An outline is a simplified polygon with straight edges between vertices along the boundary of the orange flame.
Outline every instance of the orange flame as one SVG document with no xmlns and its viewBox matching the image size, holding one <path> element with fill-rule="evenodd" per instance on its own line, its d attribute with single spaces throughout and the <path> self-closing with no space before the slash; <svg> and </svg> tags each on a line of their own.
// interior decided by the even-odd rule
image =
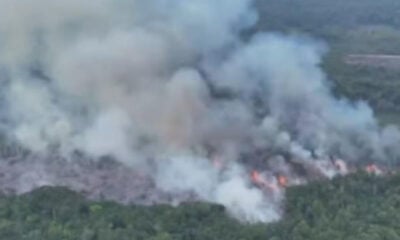
<svg viewBox="0 0 400 240">
<path fill-rule="evenodd" d="M 381 169 L 376 165 L 374 164 L 370 164 L 366 166 L 365 171 L 370 174 L 378 174 L 382 173 Z"/>
<path fill-rule="evenodd" d="M 259 186 L 267 189 L 274 192 L 279 191 L 279 187 L 276 183 L 272 183 L 268 181 L 264 178 L 261 175 L 258 171 L 255 170 L 251 172 L 251 179 L 253 183 Z"/>
<path fill-rule="evenodd" d="M 251 174 L 251 178 L 253 182 L 253 183 L 258 184 L 262 184 L 262 180 L 260 176 L 260 173 L 258 171 L 254 170 L 254 172 L 253 170 Z"/>
<path fill-rule="evenodd" d="M 288 186 L 288 178 L 286 176 L 280 175 L 278 177 L 278 182 L 280 187 L 285 188 Z"/>
</svg>

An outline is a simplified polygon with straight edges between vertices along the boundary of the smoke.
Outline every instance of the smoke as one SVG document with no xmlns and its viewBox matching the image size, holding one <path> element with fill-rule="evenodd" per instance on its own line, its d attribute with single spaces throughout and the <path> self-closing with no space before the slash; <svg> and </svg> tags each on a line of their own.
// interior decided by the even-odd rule
<svg viewBox="0 0 400 240">
<path fill-rule="evenodd" d="M 42 185 L 63 185 L 85 192 L 91 197 L 149 204 L 162 202 L 177 203 L 190 199 L 222 203 L 234 217 L 250 222 L 278 220 L 281 212 L 280 203 L 284 191 L 270 192 L 254 184 L 248 174 L 254 167 L 263 171 L 261 182 L 266 186 L 266 181 L 278 184 L 275 180 L 268 180 L 275 174 L 291 175 L 292 184 L 302 183 L 309 177 L 297 171 L 290 163 L 303 166 L 311 175 L 320 174 L 330 177 L 342 172 L 329 163 L 329 158 L 342 158 L 348 162 L 375 161 L 393 164 L 399 157 L 400 132 L 396 127 L 381 128 L 377 123 L 369 106 L 363 102 L 354 103 L 333 97 L 327 80 L 319 65 L 326 48 L 323 44 L 303 37 L 282 35 L 273 33 L 257 33 L 245 38 L 241 36 L 257 22 L 257 16 L 252 0 L 101 0 L 85 3 L 75 0 L 52 1 L 48 0 L 0 0 L 0 80 L 2 87 L 1 128 L 9 143 L 16 144 L 28 151 L 13 161 L 7 155 L 1 164 L 9 172 L 0 178 L 0 187 L 20 193 Z M 111 159 L 117 163 L 109 164 L 107 159 Z"/>
<path fill-rule="evenodd" d="M 273 199 L 266 198 L 259 189 L 249 187 L 247 173 L 241 166 L 234 164 L 227 169 L 221 172 L 213 166 L 211 162 L 206 159 L 194 159 L 190 157 L 178 157 L 170 160 L 162 162 L 158 169 L 160 171 L 157 175 L 156 183 L 163 191 L 172 192 L 192 191 L 202 199 L 207 199 L 210 201 L 222 204 L 228 208 L 234 216 L 241 217 L 241 220 L 250 222 L 279 220 L 279 211 L 273 201 Z"/>
</svg>

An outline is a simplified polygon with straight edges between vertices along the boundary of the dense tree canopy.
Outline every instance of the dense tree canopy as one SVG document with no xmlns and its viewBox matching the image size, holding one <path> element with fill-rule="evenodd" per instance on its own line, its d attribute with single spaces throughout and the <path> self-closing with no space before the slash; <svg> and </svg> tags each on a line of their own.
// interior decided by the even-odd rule
<svg viewBox="0 0 400 240">
<path fill-rule="evenodd" d="M 204 203 L 189 203 L 176 207 L 162 205 L 149 207 L 141 206 L 125 206 L 111 202 L 87 200 L 79 194 L 64 188 L 43 188 L 21 196 L 0 196 L 0 239 L 53 240 L 174 240 L 213 240 L 259 240 L 365 240 L 400 239 L 400 175 L 380 177 L 361 173 L 348 176 L 335 178 L 331 181 L 315 182 L 308 185 L 289 188 L 286 194 L 285 215 L 281 221 L 276 223 L 251 225 L 240 223 L 230 217 L 222 206 Z M 329 44 L 330 52 L 325 58 L 322 66 L 333 82 L 335 94 L 353 99 L 368 101 L 380 114 L 381 119 L 385 122 L 400 123 L 400 71 L 375 66 L 349 65 L 344 62 L 345 57 L 350 54 L 400 54 L 400 1 L 394 0 L 258 0 L 257 5 L 261 11 L 258 29 L 294 33 L 304 33 L 325 41 Z M 10 155 L 20 149 L 0 143 L 3 155 Z"/>
<path fill-rule="evenodd" d="M 368 239 L 400 239 L 400 175 L 380 177 L 360 173 L 350 176 L 337 178 L 332 181 L 317 182 L 304 186 L 290 188 L 287 192 L 286 213 L 282 221 L 272 224 L 258 224 L 254 225 L 242 224 L 229 217 L 222 206 L 204 203 L 187 203 L 175 208 L 170 206 L 125 206 L 109 202 L 98 202 L 86 200 L 78 194 L 63 188 L 54 188 L 46 187 L 21 196 L 5 197 L 0 198 L 0 239 L 44 239 L 48 240 L 77 239 L 105 240 L 144 239 L 158 240 L 179 239 L 196 240 L 213 239 L 242 240 L 249 239 L 292 240 Z"/>
<path fill-rule="evenodd" d="M 395 55 L 400 55 L 400 2 L 395 0 L 297 0 L 258 0 L 257 5 L 261 13 L 257 29 L 261 30 L 305 34 L 317 39 L 327 42 L 330 51 L 325 57 L 323 67 L 332 83 L 336 94 L 356 100 L 367 101 L 378 113 L 383 123 L 400 123 L 400 87 L 399 83 L 400 73 L 398 69 L 388 69 L 381 66 L 366 66 L 348 65 L 344 60 L 348 54 L 373 54 L 380 55 L 384 54 Z"/>
</svg>

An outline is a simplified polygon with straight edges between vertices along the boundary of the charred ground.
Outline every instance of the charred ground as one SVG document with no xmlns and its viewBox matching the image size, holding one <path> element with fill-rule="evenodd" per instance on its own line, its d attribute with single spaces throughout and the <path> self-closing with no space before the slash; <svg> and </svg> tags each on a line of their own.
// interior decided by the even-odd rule
<svg viewBox="0 0 400 240">
<path fill-rule="evenodd" d="M 86 200 L 80 195 L 61 188 L 46 188 L 18 197 L 2 197 L 0 201 L 1 207 L 0 233 L 3 239 L 119 239 L 268 239 L 272 240 L 309 239 L 397 239 L 400 235 L 397 224 L 399 220 L 399 176 L 376 177 L 361 173 L 352 176 L 335 178 L 332 182 L 325 181 L 312 183 L 308 186 L 288 188 L 286 204 L 286 216 L 282 222 L 270 225 L 241 225 L 229 217 L 221 206 L 202 203 L 185 204 L 177 208 L 165 206 L 144 207 L 138 206 L 124 206 L 109 202 L 93 202 Z M 334 81 L 337 96 L 344 95 L 354 100 L 367 100 L 380 115 L 381 121 L 398 123 L 400 100 L 399 70 L 373 66 L 357 66 L 346 64 L 345 59 L 350 54 L 400 54 L 400 33 L 397 26 L 400 21 L 398 16 L 399 4 L 395 0 L 377 1 L 372 0 L 332 1 L 325 0 L 301 1 L 292 1 L 260 0 L 261 18 L 258 29 L 305 34 L 321 38 L 329 44 L 330 50 L 322 64 L 330 79 Z M 106 181 L 97 183 L 99 188 L 107 189 L 107 199 L 114 197 L 120 200 L 132 196 L 139 202 L 142 196 L 146 203 L 153 197 L 169 197 L 162 193 L 158 196 L 141 192 L 129 192 L 133 178 L 137 184 L 150 184 L 144 189 L 152 189 L 149 181 L 138 182 L 136 177 L 112 164 L 115 171 L 109 173 L 120 176 L 115 184 L 125 183 L 126 192 L 115 192 L 114 183 L 102 175 L 100 163 L 100 173 L 90 176 Z M 251 163 L 255 168 L 265 167 L 263 154 L 254 153 Z M 16 159 L 11 158 L 1 164 L 4 171 L 3 179 L 13 179 L 6 170 L 8 165 L 13 165 Z M 222 98 L 232 98 L 232 92 L 215 92 Z M 3 156 L 12 156 L 18 149 L 4 147 L 4 151 L 10 151 Z M 14 177 L 23 184 L 30 184 L 28 172 L 26 178 Z M 53 161 L 45 167 L 59 169 L 57 161 Z M 71 181 L 75 181 L 74 175 L 68 175 L 68 169 L 62 175 Z M 23 161 L 19 161 L 22 173 L 26 167 Z M 17 157 L 23 157 L 25 153 L 18 152 Z M 298 171 L 305 171 L 302 166 L 298 166 Z M 256 105 L 261 103 L 256 100 Z"/>
</svg>

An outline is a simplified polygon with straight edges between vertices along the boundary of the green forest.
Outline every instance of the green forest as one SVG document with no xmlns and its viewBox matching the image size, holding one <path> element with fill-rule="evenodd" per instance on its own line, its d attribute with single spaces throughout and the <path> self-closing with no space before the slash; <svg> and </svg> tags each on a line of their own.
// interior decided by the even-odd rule
<svg viewBox="0 0 400 240">
<path fill-rule="evenodd" d="M 244 224 L 230 217 L 223 206 L 199 202 L 183 204 L 177 207 L 162 205 L 153 206 L 123 205 L 113 202 L 88 200 L 81 195 L 61 187 L 45 187 L 20 196 L 0 196 L 0 239 L 9 240 L 177 240 L 352 240 L 400 240 L 400 175 L 377 176 L 360 172 L 344 177 L 337 177 L 331 180 L 313 182 L 307 185 L 291 187 L 286 190 L 286 198 L 284 202 L 285 215 L 281 221 L 269 224 Z M 371 64 L 348 64 L 345 60 L 348 55 L 354 54 L 385 55 L 400 55 L 400 1 L 396 0 L 257 0 L 257 6 L 261 13 L 256 30 L 280 32 L 310 36 L 326 43 L 329 49 L 321 66 L 327 74 L 327 78 L 332 81 L 333 92 L 340 97 L 366 101 L 373 107 L 382 123 L 400 124 L 400 70 Z"/>
<path fill-rule="evenodd" d="M 400 84 L 398 80 L 400 76 L 400 70 L 383 66 L 365 65 L 347 65 L 344 60 L 348 54 L 396 55 L 400 55 L 400 2 L 395 0 L 308 0 L 258 0 L 257 5 L 261 12 L 257 30 L 273 31 L 294 34 L 307 35 L 327 43 L 329 49 L 322 66 L 333 84 L 333 88 L 336 94 L 355 100 L 367 101 L 375 110 L 383 123 L 400 124 Z"/>
<path fill-rule="evenodd" d="M 147 207 L 141 206 L 125 206 L 110 202 L 97 202 L 86 200 L 80 195 L 63 188 L 45 187 L 25 195 L 12 197 L 4 197 L 0 199 L 0 239 L 53 240 L 143 240 L 202 240 L 206 239 L 225 240 L 326 240 L 332 239 L 355 240 L 359 239 L 368 240 L 400 239 L 400 175 L 381 177 L 360 172 L 351 176 L 335 178 L 331 181 L 315 182 L 308 185 L 288 188 L 286 195 L 286 215 L 282 221 L 271 224 L 242 224 L 228 216 L 223 206 L 204 203 L 187 203 L 175 208 L 163 205 Z"/>
</svg>

